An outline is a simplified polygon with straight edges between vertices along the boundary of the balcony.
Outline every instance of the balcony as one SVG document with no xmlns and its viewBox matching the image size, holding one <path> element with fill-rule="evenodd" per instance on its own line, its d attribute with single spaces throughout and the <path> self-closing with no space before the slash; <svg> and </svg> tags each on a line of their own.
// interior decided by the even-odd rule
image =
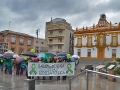
<svg viewBox="0 0 120 90">
<path fill-rule="evenodd" d="M 0 39 L 0 42 L 9 42 L 9 39 Z"/>
<path fill-rule="evenodd" d="M 110 45 L 112 47 L 118 47 L 118 42 L 111 42 Z"/>
<path fill-rule="evenodd" d="M 11 41 L 11 44 L 16 44 L 16 42 L 15 41 Z"/>
<path fill-rule="evenodd" d="M 50 44 L 64 44 L 64 41 L 54 41 L 56 42 L 51 41 L 47 43 Z"/>
<path fill-rule="evenodd" d="M 86 47 L 93 47 L 92 43 L 86 43 Z"/>
<path fill-rule="evenodd" d="M 82 43 L 80 44 L 76 44 L 75 47 L 80 48 L 82 47 Z"/>
<path fill-rule="evenodd" d="M 104 48 L 107 46 L 106 43 L 102 43 L 98 42 L 98 44 L 97 42 L 95 46 L 97 47 Z"/>
<path fill-rule="evenodd" d="M 46 36 L 51 37 L 56 37 L 65 36 L 64 33 L 52 33 L 54 34 L 49 34 Z"/>
</svg>

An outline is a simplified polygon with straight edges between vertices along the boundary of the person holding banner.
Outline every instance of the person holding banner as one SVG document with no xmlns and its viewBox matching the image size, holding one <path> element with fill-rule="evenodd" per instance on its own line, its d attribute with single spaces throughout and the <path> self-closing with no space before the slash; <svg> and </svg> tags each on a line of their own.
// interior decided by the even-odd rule
<svg viewBox="0 0 120 90">
<path fill-rule="evenodd" d="M 49 64 L 50 63 L 56 63 L 53 56 L 52 58 L 51 56 Z M 51 76 L 48 78 L 51 80 L 54 78 Z"/>
<path fill-rule="evenodd" d="M 46 59 L 42 57 L 41 58 L 42 63 L 47 63 L 47 59 Z M 44 75 L 42 80 L 46 80 L 46 77 Z"/>
<path fill-rule="evenodd" d="M 59 63 L 62 63 L 63 62 L 61 58 L 59 57 L 57 61 L 55 62 Z M 57 76 L 57 81 L 60 80 L 60 76 Z"/>
<path fill-rule="evenodd" d="M 75 58 L 75 70 L 78 70 L 79 60 L 78 58 Z"/>
<path fill-rule="evenodd" d="M 70 62 L 71 62 L 70 58 L 67 58 L 67 56 L 65 56 L 62 61 L 65 63 Z M 61 79 L 66 80 L 67 76 L 63 76 L 63 78 Z"/>
</svg>

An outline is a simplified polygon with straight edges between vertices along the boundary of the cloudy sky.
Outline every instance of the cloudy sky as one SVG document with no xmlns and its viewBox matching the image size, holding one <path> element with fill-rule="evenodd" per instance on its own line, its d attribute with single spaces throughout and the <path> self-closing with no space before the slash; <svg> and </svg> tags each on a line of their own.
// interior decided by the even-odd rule
<svg viewBox="0 0 120 90">
<path fill-rule="evenodd" d="M 74 30 L 76 27 L 80 28 L 84 26 L 89 26 L 93 25 L 93 23 L 97 24 L 98 20 L 99 20 L 100 14 L 105 13 L 107 16 L 108 23 L 110 21 L 112 21 L 112 23 L 119 22 L 120 20 L 120 4 L 119 6 L 120 0 L 0 0 L 0 31 L 7 29 L 9 29 L 9 21 L 11 21 L 10 26 L 10 30 L 16 31 L 29 34 L 35 36 L 36 36 L 36 31 L 39 27 L 40 31 L 40 35 L 39 36 L 40 38 L 44 38 L 45 34 L 45 23 L 50 21 L 52 16 L 53 20 L 55 18 L 62 18 L 66 19 L 66 21 L 70 23 Z"/>
</svg>

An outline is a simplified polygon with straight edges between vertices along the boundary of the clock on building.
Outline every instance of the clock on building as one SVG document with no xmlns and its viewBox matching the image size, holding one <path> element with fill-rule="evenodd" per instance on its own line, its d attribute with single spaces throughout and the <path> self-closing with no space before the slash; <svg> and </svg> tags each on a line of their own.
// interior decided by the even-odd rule
<svg viewBox="0 0 120 90">
<path fill-rule="evenodd" d="M 99 24 L 99 26 L 103 26 L 104 25 L 104 21 L 100 21 Z"/>
</svg>

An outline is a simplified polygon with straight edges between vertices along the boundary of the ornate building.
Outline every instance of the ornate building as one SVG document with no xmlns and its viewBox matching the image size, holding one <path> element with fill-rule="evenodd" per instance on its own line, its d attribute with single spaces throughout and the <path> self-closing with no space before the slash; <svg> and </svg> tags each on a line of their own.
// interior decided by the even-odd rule
<svg viewBox="0 0 120 90">
<path fill-rule="evenodd" d="M 106 19 L 106 15 L 105 14 L 101 14 L 103 15 L 100 15 L 100 18 L 97 25 L 93 24 L 93 26 L 91 27 L 84 27 L 81 29 L 76 28 L 75 32 L 74 33 L 75 38 L 74 41 L 75 41 L 74 46 L 75 44 L 74 49 L 74 54 L 78 54 L 81 58 L 91 58 L 100 59 L 113 60 L 117 57 L 120 57 L 119 53 L 120 47 L 120 23 L 118 23 L 112 24 L 111 20 L 109 23 Z"/>
</svg>

